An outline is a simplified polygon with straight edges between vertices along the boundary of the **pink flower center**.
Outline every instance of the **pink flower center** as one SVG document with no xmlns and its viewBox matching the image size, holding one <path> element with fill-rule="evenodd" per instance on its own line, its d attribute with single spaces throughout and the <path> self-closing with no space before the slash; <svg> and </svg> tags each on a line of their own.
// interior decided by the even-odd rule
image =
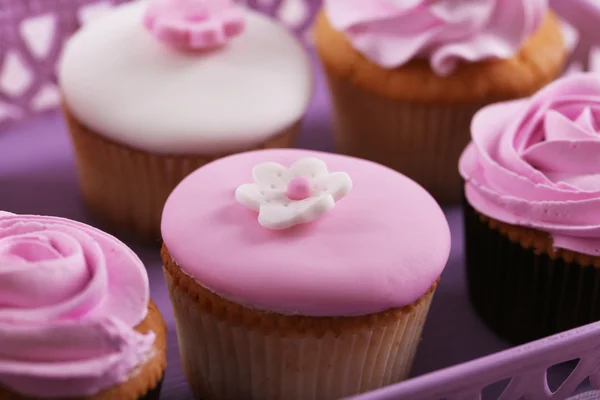
<svg viewBox="0 0 600 400">
<path fill-rule="evenodd" d="M 184 20 L 190 22 L 202 22 L 208 20 L 210 17 L 208 13 L 209 12 L 205 12 L 199 11 L 201 12 L 192 12 L 189 14 L 184 16 Z"/>
<path fill-rule="evenodd" d="M 290 181 L 288 185 L 286 194 L 289 199 L 297 201 L 307 199 L 311 194 L 311 190 L 310 183 L 308 179 L 304 177 L 295 177 Z"/>
</svg>

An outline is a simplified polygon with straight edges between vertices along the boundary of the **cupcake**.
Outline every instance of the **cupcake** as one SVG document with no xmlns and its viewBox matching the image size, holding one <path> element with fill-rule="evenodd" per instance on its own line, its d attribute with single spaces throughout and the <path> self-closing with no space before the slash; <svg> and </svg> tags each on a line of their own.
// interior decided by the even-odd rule
<svg viewBox="0 0 600 400">
<path fill-rule="evenodd" d="M 486 107 L 475 116 L 472 126 L 472 140 L 460 158 L 460 172 L 465 181 L 465 207 L 466 249 L 469 295 L 477 312 L 490 328 L 513 343 L 523 343 L 599 320 L 598 294 L 600 289 L 600 77 L 590 74 L 578 74 L 558 80 L 529 99 L 502 103 Z"/>
<path fill-rule="evenodd" d="M 181 182 L 167 200 L 162 219 L 164 270 L 174 312 L 185 376 L 198 399 L 335 399 L 371 390 L 405 379 L 409 374 L 434 291 L 450 253 L 449 227 L 439 206 L 427 192 L 411 180 L 390 169 L 368 161 L 325 153 L 289 149 L 253 151 L 223 158 L 198 169 Z"/>
<path fill-rule="evenodd" d="M 84 224 L 60 218 L 0 212 L 0 398 L 4 400 L 59 399 L 73 398 L 83 400 L 157 400 L 166 367 L 166 326 L 155 304 L 150 301 L 148 279 L 143 264 L 131 250 L 112 236 Z"/>
<path fill-rule="evenodd" d="M 461 182 L 455 166 L 469 139 L 469 124 L 476 111 L 485 104 L 530 96 L 558 76 L 563 69 L 567 55 L 558 20 L 548 9 L 546 0 L 472 0 L 459 3 L 450 0 L 430 1 L 423 0 L 401 1 L 376 0 L 368 1 L 355 0 L 350 7 L 348 0 L 325 0 L 324 9 L 317 18 L 315 34 L 316 48 L 328 78 L 335 115 L 335 141 L 340 152 L 378 162 L 397 170 L 415 180 L 442 203 L 459 202 Z"/>
<path fill-rule="evenodd" d="M 292 146 L 312 93 L 313 79 L 312 66 L 305 50 L 298 40 L 282 26 L 268 17 L 233 4 L 228 0 L 201 2 L 193 0 L 158 0 L 153 2 L 139 1 L 118 6 L 107 15 L 86 25 L 68 41 L 59 68 L 59 80 L 63 98 L 63 108 L 75 151 L 80 185 L 85 200 L 99 221 L 116 230 L 130 232 L 149 240 L 160 240 L 160 211 L 168 195 L 180 180 L 203 164 L 225 155 L 250 149 Z"/>
</svg>

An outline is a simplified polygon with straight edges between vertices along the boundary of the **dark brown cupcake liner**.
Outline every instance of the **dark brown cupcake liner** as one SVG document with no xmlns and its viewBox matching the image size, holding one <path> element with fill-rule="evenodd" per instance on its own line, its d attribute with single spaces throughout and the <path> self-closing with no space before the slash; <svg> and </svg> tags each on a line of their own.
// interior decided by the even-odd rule
<svg viewBox="0 0 600 400">
<path fill-rule="evenodd" d="M 159 400 L 162 386 L 164 379 L 164 374 L 163 376 L 158 382 L 154 388 L 150 390 L 143 396 L 138 399 L 140 400 Z"/>
<path fill-rule="evenodd" d="M 500 336 L 514 344 L 521 344 L 600 320 L 600 269 L 591 265 L 583 265 L 575 261 L 576 257 L 571 257 L 568 261 L 562 257 L 542 251 L 532 246 L 523 245 L 528 241 L 513 240 L 515 236 L 493 224 L 464 201 L 463 205 L 465 234 L 467 280 L 470 299 L 477 313 L 487 326 Z M 524 233 L 521 238 L 527 237 L 527 228 L 509 226 L 516 230 L 521 229 Z"/>
</svg>

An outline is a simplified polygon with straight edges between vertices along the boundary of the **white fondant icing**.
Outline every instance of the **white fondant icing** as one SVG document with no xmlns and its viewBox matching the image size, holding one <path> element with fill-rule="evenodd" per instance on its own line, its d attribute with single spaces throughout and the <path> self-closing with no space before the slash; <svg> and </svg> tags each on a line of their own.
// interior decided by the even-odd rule
<svg viewBox="0 0 600 400">
<path fill-rule="evenodd" d="M 305 50 L 300 43 L 287 29 L 268 17 L 251 10 L 247 11 L 245 32 L 220 49 L 203 53 L 179 51 L 160 43 L 143 27 L 142 20 L 148 2 L 139 1 L 120 6 L 113 12 L 84 26 L 68 43 L 59 67 L 59 77 L 64 98 L 71 112 L 87 126 L 113 140 L 147 151 L 178 154 L 193 153 L 208 154 L 241 150 L 259 144 L 302 118 L 308 106 L 313 86 L 312 66 Z"/>
<path fill-rule="evenodd" d="M 262 163 L 255 166 L 252 171 L 254 183 L 241 185 L 237 189 L 235 194 L 237 202 L 252 210 L 259 212 L 258 221 L 264 228 L 279 230 L 316 220 L 334 207 L 336 203 L 352 190 L 352 182 L 350 176 L 344 172 L 337 172 L 329 173 L 326 165 L 322 160 L 315 158 L 305 158 L 294 163 L 289 169 L 275 162 Z M 288 197 L 287 190 L 290 183 L 295 177 L 305 177 L 310 184 L 311 192 L 307 198 L 300 200 L 293 200 Z"/>
</svg>

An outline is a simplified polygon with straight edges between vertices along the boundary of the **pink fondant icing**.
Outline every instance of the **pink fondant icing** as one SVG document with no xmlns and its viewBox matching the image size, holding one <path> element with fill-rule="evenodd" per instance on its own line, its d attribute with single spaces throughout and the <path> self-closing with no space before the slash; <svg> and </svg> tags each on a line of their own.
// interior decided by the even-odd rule
<svg viewBox="0 0 600 400">
<path fill-rule="evenodd" d="M 243 9 L 230 0 L 153 0 L 150 4 L 144 17 L 144 25 L 157 39 L 171 46 L 192 50 L 207 49 L 224 45 L 229 39 L 238 35 L 244 31 L 245 23 Z"/>
<path fill-rule="evenodd" d="M 12 214 L 0 211 L 0 384 L 24 396 L 38 398 L 57 398 L 89 396 L 127 380 L 132 371 L 150 356 L 155 334 L 140 335 L 133 328 L 145 318 L 149 299 L 148 279 L 142 263 L 133 252 L 115 238 L 89 226 L 62 218 Z"/>
<path fill-rule="evenodd" d="M 548 7 L 548 0 L 409 0 L 325 0 L 325 9 L 332 26 L 344 33 L 355 48 L 374 62 L 385 68 L 396 68 L 415 58 L 429 58 L 432 69 L 440 76 L 452 73 L 459 61 L 474 62 L 490 59 L 506 59 L 512 57 L 521 47 L 527 38 L 537 30 Z"/>
<path fill-rule="evenodd" d="M 292 200 L 303 200 L 307 198 L 311 195 L 311 188 L 310 183 L 308 179 L 304 177 L 295 177 L 289 182 L 286 193 L 288 198 Z"/>
<path fill-rule="evenodd" d="M 301 150 L 288 149 L 248 152 L 223 158 L 200 168 L 182 181 L 170 196 L 163 211 L 162 226 L 163 239 L 173 258 L 183 270 L 201 285 L 229 299 L 250 306 L 282 313 L 312 316 L 343 316 L 362 315 L 411 304 L 424 294 L 439 277 L 448 259 L 450 247 L 449 227 L 441 209 L 429 194 L 414 182 L 392 170 L 374 163 L 345 156 Z M 252 167 L 265 162 L 275 162 L 287 167 L 306 157 L 315 157 L 325 162 L 329 170 L 347 173 L 352 180 L 352 190 L 335 207 L 315 221 L 281 230 L 266 229 L 258 223 L 256 212 L 236 202 L 235 194 L 237 186 L 252 181 Z"/>
<path fill-rule="evenodd" d="M 466 182 L 465 188 L 468 201 L 474 208 L 491 217 L 510 224 L 530 227 L 552 234 L 554 246 L 600 257 L 600 78 L 595 74 L 576 74 L 554 82 L 529 99 L 496 104 L 482 109 L 475 117 L 472 124 L 472 142 L 463 153 L 459 165 L 460 171 Z"/>
</svg>

